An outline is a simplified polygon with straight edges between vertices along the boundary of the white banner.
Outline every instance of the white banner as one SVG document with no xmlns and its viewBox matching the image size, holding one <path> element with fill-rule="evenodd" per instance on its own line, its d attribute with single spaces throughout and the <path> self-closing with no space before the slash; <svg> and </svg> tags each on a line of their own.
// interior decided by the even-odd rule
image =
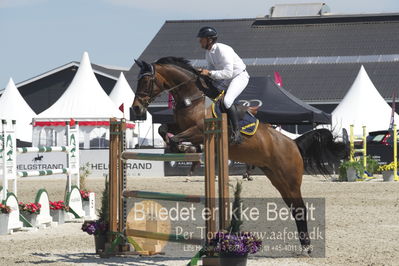
<svg viewBox="0 0 399 266">
<path fill-rule="evenodd" d="M 26 153 L 17 155 L 17 171 L 33 171 L 50 170 L 66 168 L 67 166 L 67 157 L 66 153 L 62 152 L 51 152 L 49 153 Z M 52 175 L 56 177 L 61 177 L 66 175 Z"/>
<path fill-rule="evenodd" d="M 80 150 L 80 160 L 81 166 L 85 166 L 88 162 L 91 173 L 89 176 L 98 177 L 108 174 L 109 167 L 109 150 Z M 147 177 L 164 177 L 164 162 L 156 161 L 126 160 L 127 174 L 128 177 L 140 176 Z M 129 150 L 131 151 L 135 151 L 143 153 L 164 153 L 164 149 L 138 149 L 136 150 Z"/>
<path fill-rule="evenodd" d="M 49 170 L 66 168 L 66 154 L 61 152 L 52 152 L 50 153 L 36 153 L 18 154 L 17 159 L 17 171 L 28 171 L 33 170 L 37 171 L 42 170 Z M 89 177 L 101 177 L 108 173 L 109 159 L 109 149 L 103 149 L 101 150 L 80 150 L 80 167 L 84 166 L 88 163 L 90 173 Z M 140 176 L 147 177 L 164 177 L 164 163 L 157 161 L 149 161 L 127 160 L 127 173 L 128 177 Z M 144 153 L 164 153 L 164 149 L 139 149 L 137 150 L 130 150 Z M 53 175 L 59 177 L 66 175 Z"/>
</svg>

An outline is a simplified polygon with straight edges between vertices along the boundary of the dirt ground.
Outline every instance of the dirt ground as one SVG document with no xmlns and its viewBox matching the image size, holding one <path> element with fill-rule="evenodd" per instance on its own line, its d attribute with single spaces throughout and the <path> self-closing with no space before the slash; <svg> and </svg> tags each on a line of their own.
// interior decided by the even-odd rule
<svg viewBox="0 0 399 266">
<path fill-rule="evenodd" d="M 302 192 L 305 197 L 320 197 L 326 199 L 326 258 L 249 258 L 247 265 L 399 265 L 399 182 L 383 182 L 379 179 L 368 182 L 344 183 L 334 182 L 321 176 L 305 176 L 302 187 Z M 79 264 L 88 265 L 100 264 L 115 265 L 183 265 L 187 264 L 187 259 L 164 257 L 124 257 L 105 259 L 101 259 L 94 254 L 94 242 L 93 237 L 80 231 L 81 223 L 69 223 L 62 225 L 38 230 L 34 232 L 17 232 L 11 235 L 0 236 L 0 265 L 24 265 L 28 264 L 65 265 Z M 178 176 L 169 178 L 129 178 L 128 187 L 136 189 L 169 192 L 195 194 L 202 194 L 204 189 L 203 177 L 191 177 L 191 182 L 182 182 L 186 179 Z M 18 201 L 33 201 L 38 188 L 46 188 L 49 194 L 50 200 L 62 200 L 65 186 L 65 179 L 35 178 L 21 179 L 18 184 Z M 277 192 L 266 177 L 256 176 L 254 182 L 244 181 L 242 197 L 280 197 Z M 96 192 L 96 204 L 100 203 L 100 197 L 104 184 L 103 178 L 92 178 L 87 181 L 87 189 Z M 231 177 L 231 183 L 235 183 L 237 177 Z"/>
</svg>

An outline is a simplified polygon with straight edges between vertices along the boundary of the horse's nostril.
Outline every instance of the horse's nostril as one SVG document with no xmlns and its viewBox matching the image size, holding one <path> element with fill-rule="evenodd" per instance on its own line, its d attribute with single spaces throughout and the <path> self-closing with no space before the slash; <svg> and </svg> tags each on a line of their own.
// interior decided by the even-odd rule
<svg viewBox="0 0 399 266">
<path fill-rule="evenodd" d="M 139 106 L 134 106 L 133 109 L 136 114 L 140 114 L 141 109 L 140 108 Z"/>
</svg>

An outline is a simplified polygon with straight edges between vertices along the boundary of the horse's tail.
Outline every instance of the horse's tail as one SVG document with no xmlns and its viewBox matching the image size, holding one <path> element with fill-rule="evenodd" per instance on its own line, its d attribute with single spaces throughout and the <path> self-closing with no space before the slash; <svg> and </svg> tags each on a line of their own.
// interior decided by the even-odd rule
<svg viewBox="0 0 399 266">
<path fill-rule="evenodd" d="M 336 160 L 347 158 L 349 154 L 349 146 L 347 141 L 341 142 L 337 142 L 330 131 L 326 129 L 317 129 L 308 132 L 297 138 L 295 141 L 299 149 L 303 159 L 304 163 L 305 169 L 318 170 L 322 174 L 328 175 L 328 171 L 326 163 L 332 163 L 338 161 Z"/>
</svg>

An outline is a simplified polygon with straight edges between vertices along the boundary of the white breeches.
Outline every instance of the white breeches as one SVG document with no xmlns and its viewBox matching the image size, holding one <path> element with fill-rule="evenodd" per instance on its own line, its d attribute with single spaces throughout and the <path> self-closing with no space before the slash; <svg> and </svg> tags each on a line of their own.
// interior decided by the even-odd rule
<svg viewBox="0 0 399 266">
<path fill-rule="evenodd" d="M 226 94 L 224 98 L 224 104 L 227 109 L 231 107 L 235 100 L 241 93 L 246 87 L 249 81 L 249 76 L 246 70 L 232 79 L 228 87 Z"/>
</svg>

